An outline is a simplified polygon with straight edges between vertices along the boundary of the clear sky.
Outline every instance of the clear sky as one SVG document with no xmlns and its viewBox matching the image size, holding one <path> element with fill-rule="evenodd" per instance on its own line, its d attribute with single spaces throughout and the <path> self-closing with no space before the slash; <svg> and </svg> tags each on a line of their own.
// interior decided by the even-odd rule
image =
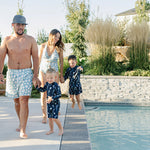
<svg viewBox="0 0 150 150">
<path fill-rule="evenodd" d="M 51 29 L 56 28 L 60 30 L 61 28 L 65 28 L 66 24 L 67 26 L 67 20 L 66 22 L 65 16 L 67 12 L 65 7 L 64 0 L 24 0 L 24 7 L 23 5 L 24 11 L 24 15 L 26 18 L 28 24 L 27 29 L 29 35 L 31 35 L 36 38 L 39 30 L 44 29 L 48 34 Z M 115 15 L 121 12 L 134 8 L 136 0 L 89 0 L 90 4 L 90 8 L 91 14 L 90 19 L 94 18 L 94 16 L 97 17 L 102 18 L 106 18 L 106 16 L 110 16 L 114 18 Z M 11 25 L 13 16 L 15 15 L 18 9 L 18 0 L 0 0 L 0 33 L 4 39 L 5 35 L 9 35 L 13 32 L 12 31 Z"/>
</svg>

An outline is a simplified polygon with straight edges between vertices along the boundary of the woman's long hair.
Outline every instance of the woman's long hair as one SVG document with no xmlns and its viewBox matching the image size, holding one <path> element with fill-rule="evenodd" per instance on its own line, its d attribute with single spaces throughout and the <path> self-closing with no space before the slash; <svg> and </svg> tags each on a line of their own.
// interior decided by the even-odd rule
<svg viewBox="0 0 150 150">
<path fill-rule="evenodd" d="M 60 37 L 58 41 L 55 45 L 57 48 L 58 49 L 60 50 L 58 51 L 64 50 L 64 43 L 62 41 L 62 36 L 59 30 L 55 29 L 51 30 L 51 31 L 49 35 L 48 44 L 49 46 L 51 42 L 50 40 L 51 40 L 50 36 L 51 37 L 57 34 L 58 32 L 60 35 Z"/>
</svg>

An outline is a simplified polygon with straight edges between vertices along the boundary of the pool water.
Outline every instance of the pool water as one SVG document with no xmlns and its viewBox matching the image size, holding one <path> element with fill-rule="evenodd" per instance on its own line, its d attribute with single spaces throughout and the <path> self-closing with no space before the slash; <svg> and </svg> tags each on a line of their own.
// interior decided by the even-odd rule
<svg viewBox="0 0 150 150">
<path fill-rule="evenodd" d="M 86 106 L 85 108 L 88 127 L 89 129 L 90 138 L 92 149 L 93 150 L 150 150 L 150 107 L 146 107 L 118 106 Z"/>
</svg>

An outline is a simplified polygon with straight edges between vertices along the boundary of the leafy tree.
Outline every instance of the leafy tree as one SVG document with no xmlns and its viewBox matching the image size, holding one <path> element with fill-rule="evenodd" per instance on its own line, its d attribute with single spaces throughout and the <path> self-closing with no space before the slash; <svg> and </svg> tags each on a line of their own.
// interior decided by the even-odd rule
<svg viewBox="0 0 150 150">
<path fill-rule="evenodd" d="M 21 0 L 21 3 L 20 0 L 18 0 L 18 10 L 17 15 L 23 15 L 24 10 L 23 9 L 23 4 L 24 0 Z"/>
<path fill-rule="evenodd" d="M 23 4 L 24 0 L 18 0 L 18 8 L 17 15 L 22 15 L 22 17 L 24 12 L 23 8 Z M 27 29 L 26 30 L 25 28 L 24 33 L 27 34 Z"/>
<path fill-rule="evenodd" d="M 73 43 L 73 44 L 72 48 L 75 55 L 79 58 L 85 57 L 87 56 L 86 51 L 85 51 L 87 47 L 86 47 L 84 35 L 85 34 L 85 30 L 87 27 L 89 23 L 89 14 L 90 16 L 89 9 L 89 0 L 87 3 L 86 0 L 65 0 L 68 13 L 66 16 L 66 18 L 68 22 L 68 28 L 65 33 L 67 34 L 65 34 L 71 43 Z"/>
<path fill-rule="evenodd" d="M 38 32 L 37 37 L 37 41 L 38 45 L 40 45 L 48 40 L 48 35 L 44 29 L 42 29 L 42 30 Z"/>
<path fill-rule="evenodd" d="M 149 22 L 150 18 L 149 20 L 149 15 L 147 14 L 147 10 L 149 10 L 150 8 L 150 3 L 146 0 L 137 0 L 135 3 L 135 7 L 137 15 L 136 15 L 134 19 L 135 19 L 135 21 L 140 23 L 144 21 Z"/>
<path fill-rule="evenodd" d="M 69 37 L 69 31 L 67 26 L 65 31 L 62 27 L 61 29 L 62 41 L 65 43 L 71 43 L 71 41 Z"/>
</svg>

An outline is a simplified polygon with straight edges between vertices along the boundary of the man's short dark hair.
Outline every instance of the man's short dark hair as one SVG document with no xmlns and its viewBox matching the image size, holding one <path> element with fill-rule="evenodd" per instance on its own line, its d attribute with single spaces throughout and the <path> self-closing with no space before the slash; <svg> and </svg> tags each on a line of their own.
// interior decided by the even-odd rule
<svg viewBox="0 0 150 150">
<path fill-rule="evenodd" d="M 76 60 L 76 56 L 75 55 L 71 55 L 68 57 L 68 61 L 72 59 L 72 60 Z"/>
</svg>

